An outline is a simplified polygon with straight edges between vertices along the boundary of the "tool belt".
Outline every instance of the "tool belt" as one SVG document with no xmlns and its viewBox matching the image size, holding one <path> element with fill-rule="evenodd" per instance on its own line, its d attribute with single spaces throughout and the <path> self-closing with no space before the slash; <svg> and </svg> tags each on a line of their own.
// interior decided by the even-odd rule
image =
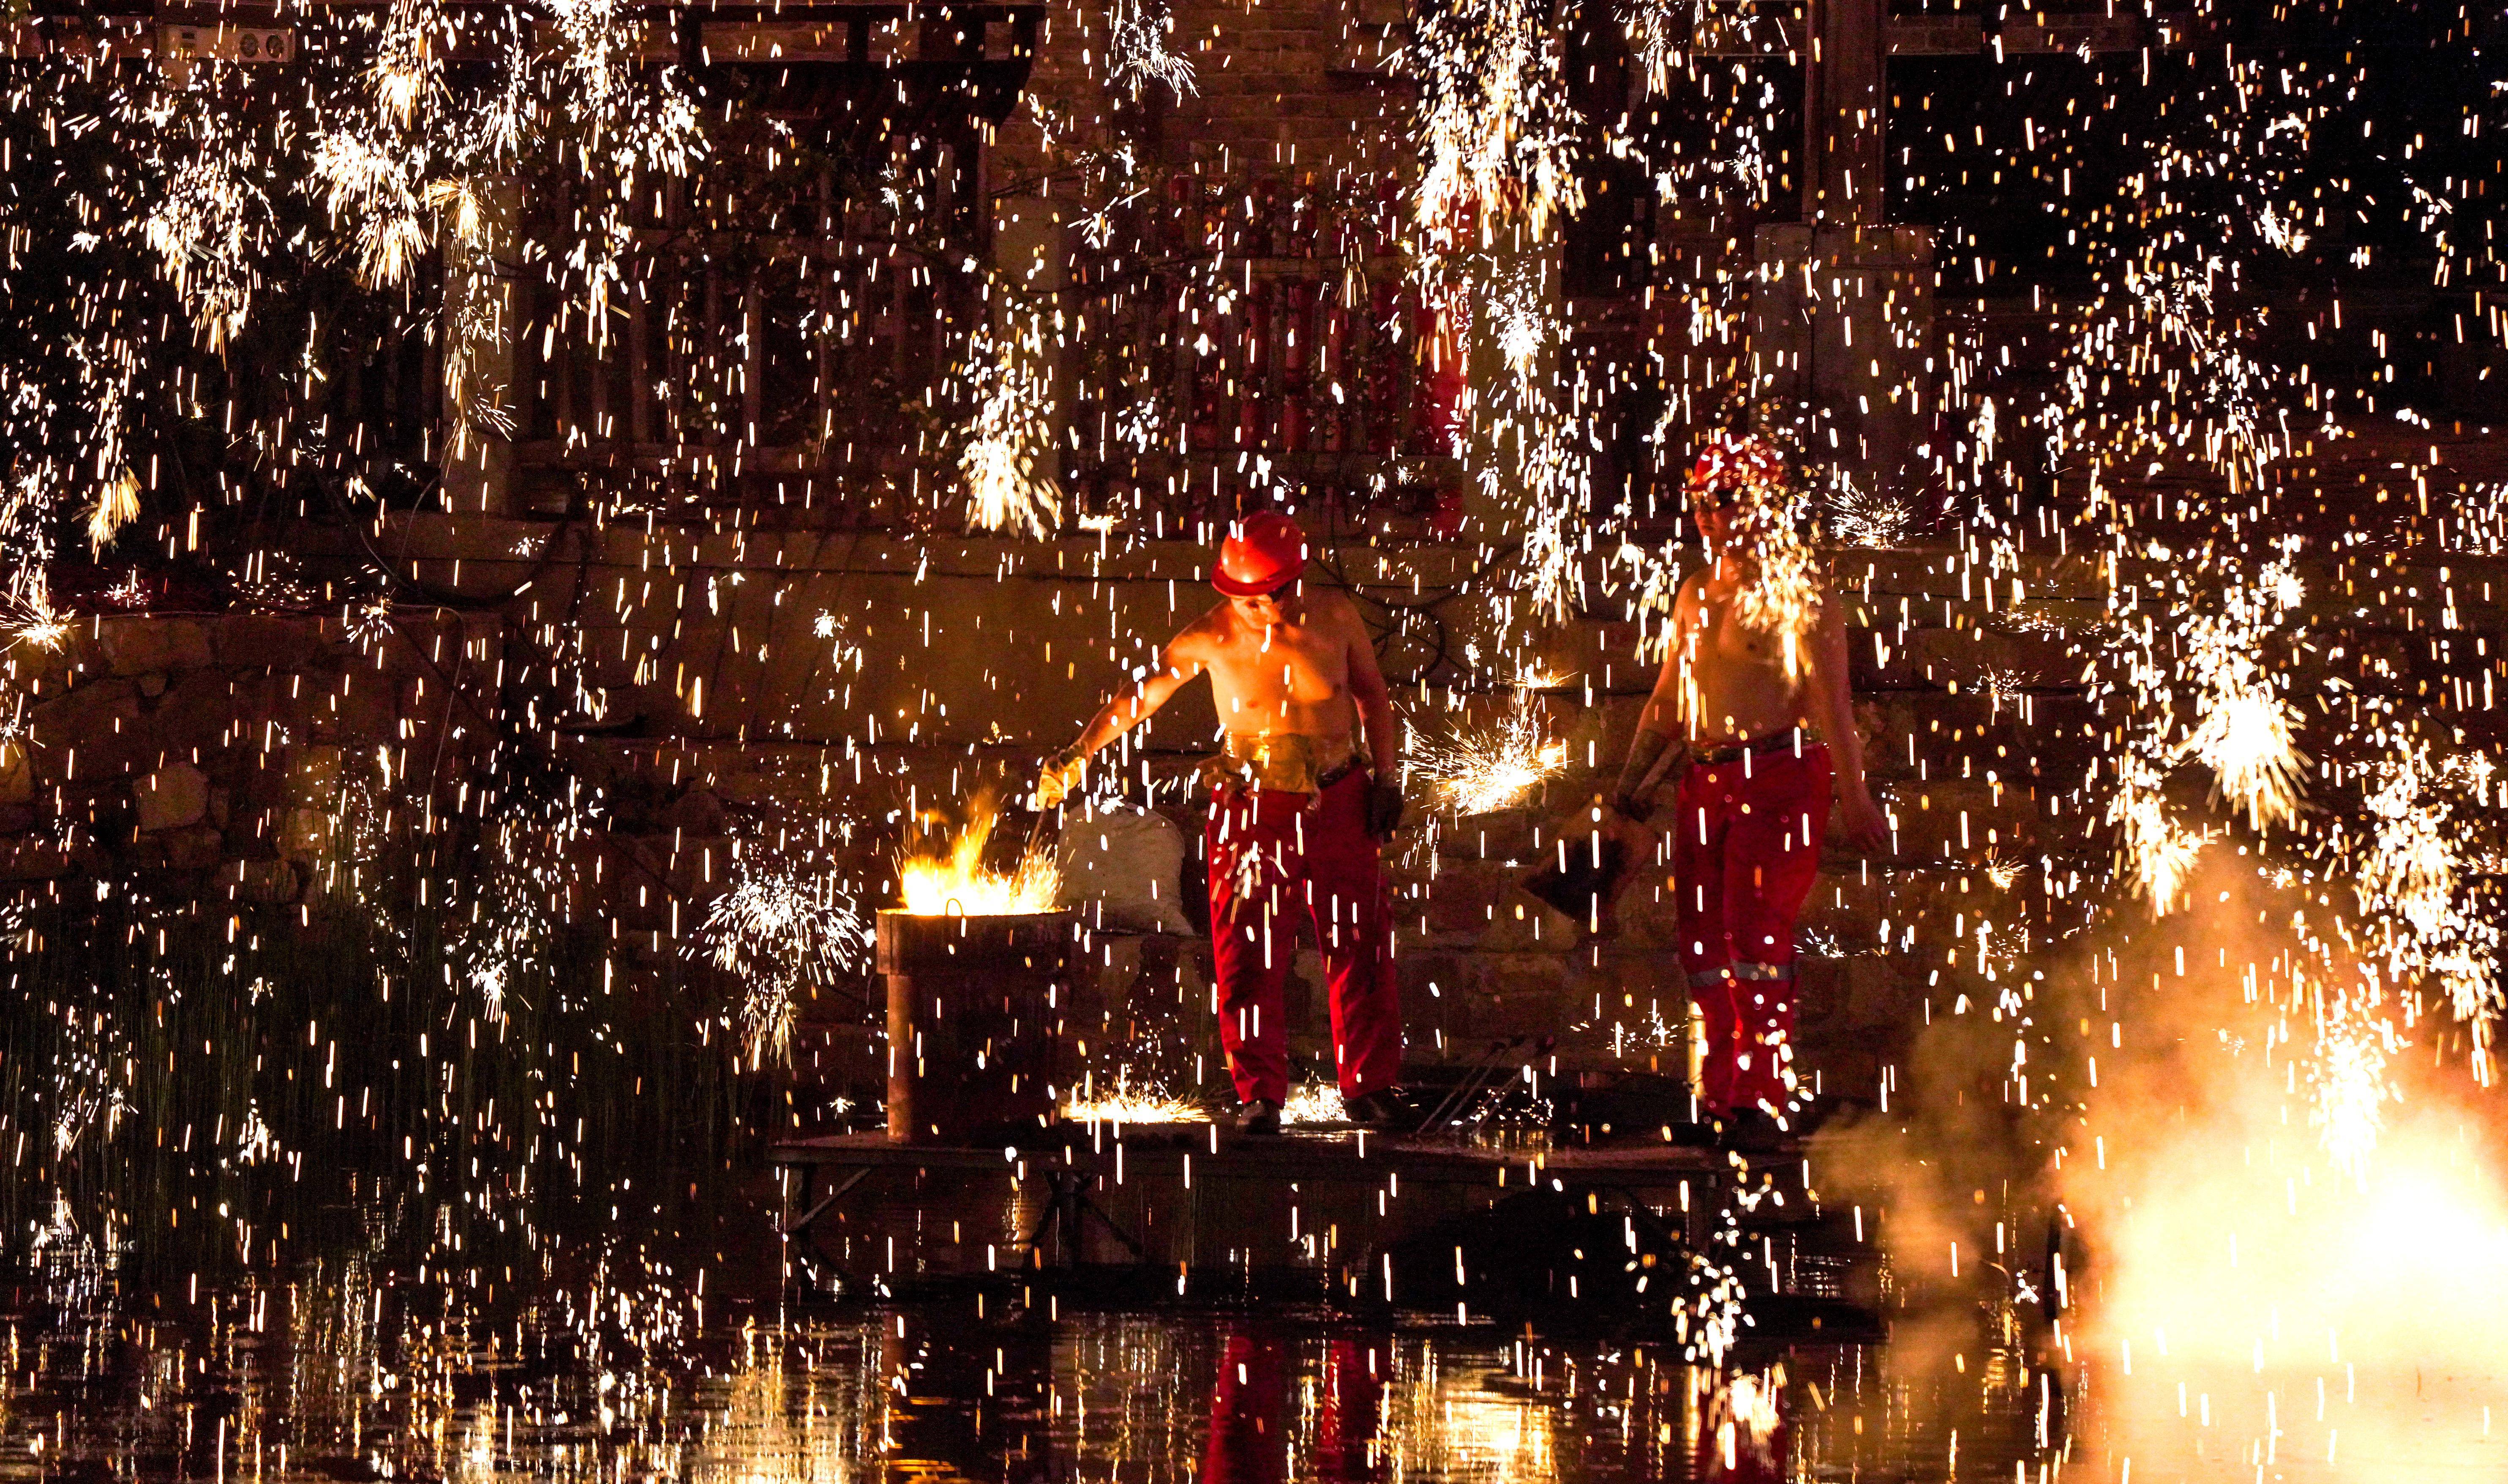
<svg viewBox="0 0 2508 1484">
<path fill-rule="evenodd" d="M 1314 738 L 1294 734 L 1228 733 L 1221 751 L 1204 760 L 1199 773 L 1209 785 L 1234 792 L 1255 790 L 1316 794 L 1356 771 L 1359 765 L 1352 742 L 1323 743 Z"/>
<path fill-rule="evenodd" d="M 1691 766 L 1710 767 L 1740 760 L 1746 756 L 1754 756 L 1783 751 L 1798 755 L 1805 749 L 1819 743 L 1820 739 L 1804 728 L 1792 728 L 1769 736 L 1714 748 L 1694 751 L 1688 761 Z"/>
</svg>

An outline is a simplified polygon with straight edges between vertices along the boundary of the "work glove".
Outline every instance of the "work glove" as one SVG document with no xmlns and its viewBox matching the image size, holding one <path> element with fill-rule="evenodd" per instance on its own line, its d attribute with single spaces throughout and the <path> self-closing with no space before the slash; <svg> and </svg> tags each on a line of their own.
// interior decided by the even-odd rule
<svg viewBox="0 0 2508 1484">
<path fill-rule="evenodd" d="M 1034 792 L 1035 808 L 1040 811 L 1055 808 L 1073 791 L 1084 775 L 1087 765 L 1087 755 L 1071 747 L 1048 759 L 1043 766 Z"/>
<path fill-rule="evenodd" d="M 1399 782 L 1378 779 L 1369 783 L 1366 800 L 1366 828 L 1370 836 L 1380 841 L 1389 840 L 1401 825 L 1407 805 Z"/>
</svg>

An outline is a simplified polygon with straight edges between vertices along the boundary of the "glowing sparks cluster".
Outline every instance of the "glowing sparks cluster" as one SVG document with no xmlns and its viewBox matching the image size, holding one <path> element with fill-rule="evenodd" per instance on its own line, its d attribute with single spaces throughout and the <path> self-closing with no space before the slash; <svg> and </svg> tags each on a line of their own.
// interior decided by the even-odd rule
<svg viewBox="0 0 2508 1484">
<path fill-rule="evenodd" d="M 2502 996 L 2497 967 L 2502 936 L 2498 903 L 2488 882 L 2468 882 L 2465 832 L 2458 814 L 2460 799 L 2471 799 L 2479 809 L 2489 798 L 2495 769 L 2487 758 L 2467 754 L 2433 765 L 2425 744 L 2395 739 L 2376 771 L 2377 783 L 2365 797 L 2366 827 L 2359 839 L 2342 838 L 2371 943 L 2395 976 L 2431 982 L 2444 992 L 2453 1014 L 2470 1030 L 2475 1076 L 2487 1084 L 2494 1074 L 2490 1048 Z"/>
<path fill-rule="evenodd" d="M 2120 780 L 2110 795 L 2107 817 L 2120 830 L 2120 853 L 2127 878 L 2136 892 L 2148 901 L 2155 915 L 2164 916 L 2184 904 L 2188 880 L 2208 837 L 2183 828 L 2169 814 L 2157 773 L 2143 758 L 2130 754 L 2119 759 Z"/>
<path fill-rule="evenodd" d="M 1209 1110 L 1193 1100 L 1120 1084 L 1115 1088 L 1100 1094 L 1086 1096 L 1063 1106 L 1061 1115 L 1066 1121 L 1146 1125 L 1208 1121 Z"/>
<path fill-rule="evenodd" d="M 744 851 L 729 888 L 714 902 L 697 936 L 698 945 L 715 965 L 742 981 L 741 1028 L 753 1061 L 788 1057 L 800 991 L 863 967 L 870 940 L 869 925 L 848 888 L 829 875 L 758 858 L 755 851 Z"/>
<path fill-rule="evenodd" d="M 1109 81 L 1137 99 L 1150 84 L 1163 85 L 1179 96 L 1196 91 L 1193 64 L 1169 49 L 1168 38 L 1174 23 L 1167 7 L 1159 0 L 1110 0 L 1107 12 L 1107 72 Z"/>
<path fill-rule="evenodd" d="M 980 333 L 971 352 L 969 376 L 977 399 L 959 467 L 967 490 L 967 522 L 975 529 L 1045 536 L 1061 518 L 1061 496 L 1051 474 L 1051 452 L 1048 432 L 1049 392 L 1029 354 L 1022 354 L 1016 342 L 996 339 Z"/>
<path fill-rule="evenodd" d="M 2357 1178 L 2364 1175 L 2383 1125 L 2385 1104 L 2394 1098 L 2385 1068 L 2398 1044 L 2394 1029 L 2355 995 L 2320 996 L 2315 1058 L 2310 1070 L 2310 1121 L 2319 1129 L 2321 1142 L 2338 1169 Z"/>
<path fill-rule="evenodd" d="M 1574 211 L 1583 200 L 1575 173 L 1576 115 L 1565 86 L 1562 39 L 1552 27 L 1553 8 L 1531 0 L 1465 0 L 1421 13 L 1405 61 L 1423 90 L 1419 140 L 1424 160 L 1414 207 L 1419 225 L 1450 240 L 1458 240 L 1466 213 L 1478 210 L 1486 222 L 1522 214 L 1539 237 L 1553 215 Z"/>
<path fill-rule="evenodd" d="M 2218 612 L 2196 615 L 2184 631 L 2187 665 L 2198 686 L 2197 720 L 2178 746 L 2178 754 L 2196 758 L 2214 773 L 2219 793 L 2259 831 L 2297 820 L 2304 797 L 2303 771 L 2307 760 L 2296 746 L 2296 714 L 2257 657 L 2264 642 L 2303 596 L 2301 585 L 2286 560 L 2268 564 L 2255 583 L 2231 587 Z"/>
<path fill-rule="evenodd" d="M 1411 772 L 1426 780 L 1440 808 L 1458 815 L 1488 813 L 1514 805 L 1538 783 L 1558 774 L 1567 763 L 1567 742 L 1551 738 L 1539 703 L 1521 695 L 1503 718 L 1478 729 L 1459 729 L 1440 739 L 1414 740 L 1409 750 Z"/>
</svg>

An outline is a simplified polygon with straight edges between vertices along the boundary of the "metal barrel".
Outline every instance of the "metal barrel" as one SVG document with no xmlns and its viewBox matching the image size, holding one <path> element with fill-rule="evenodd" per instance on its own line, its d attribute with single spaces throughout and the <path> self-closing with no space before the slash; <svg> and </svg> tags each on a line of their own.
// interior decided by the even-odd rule
<svg viewBox="0 0 2508 1484">
<path fill-rule="evenodd" d="M 1061 1034 L 1070 995 L 1075 918 L 1066 912 L 1003 916 L 917 916 L 893 908 L 877 915 L 874 963 L 887 989 L 889 1043 L 888 1138 L 898 1143 L 959 1143 L 1041 1129 L 1053 1120 L 1058 1093 L 1073 1080 Z"/>
</svg>

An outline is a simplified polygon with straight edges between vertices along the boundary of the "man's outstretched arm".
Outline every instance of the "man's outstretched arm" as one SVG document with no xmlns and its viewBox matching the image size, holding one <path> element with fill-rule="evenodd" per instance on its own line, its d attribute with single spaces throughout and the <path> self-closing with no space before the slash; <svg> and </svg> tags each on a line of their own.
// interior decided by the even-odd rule
<svg viewBox="0 0 2508 1484">
<path fill-rule="evenodd" d="M 1189 630 L 1165 646 L 1156 667 L 1139 681 L 1110 699 L 1086 725 L 1074 744 L 1047 760 L 1036 789 L 1039 808 L 1050 808 L 1058 803 L 1080 778 L 1089 757 L 1157 711 L 1183 686 L 1202 673 L 1207 662 L 1197 631 Z"/>
</svg>

